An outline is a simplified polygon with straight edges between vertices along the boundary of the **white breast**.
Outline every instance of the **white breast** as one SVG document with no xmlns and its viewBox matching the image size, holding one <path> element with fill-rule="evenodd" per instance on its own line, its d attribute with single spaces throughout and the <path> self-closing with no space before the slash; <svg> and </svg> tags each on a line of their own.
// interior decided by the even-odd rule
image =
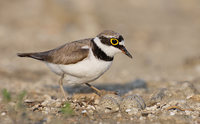
<svg viewBox="0 0 200 124">
<path fill-rule="evenodd" d="M 54 72 L 59 75 L 62 75 L 63 73 L 66 75 L 65 79 L 67 80 L 67 83 L 84 83 L 95 80 L 96 79 L 102 75 L 103 73 L 109 69 L 112 63 L 112 61 L 105 61 L 97 59 L 93 54 L 91 50 L 88 56 L 88 57 L 83 60 L 79 62 L 74 64 L 64 65 L 58 64 L 60 65 L 49 63 L 47 63 L 47 66 Z"/>
</svg>

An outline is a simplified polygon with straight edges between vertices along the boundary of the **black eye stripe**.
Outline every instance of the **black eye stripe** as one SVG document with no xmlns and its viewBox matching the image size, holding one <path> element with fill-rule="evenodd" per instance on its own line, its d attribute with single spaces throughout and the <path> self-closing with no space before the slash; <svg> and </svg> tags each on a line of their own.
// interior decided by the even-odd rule
<svg viewBox="0 0 200 124">
<path fill-rule="evenodd" d="M 116 44 L 115 46 L 117 46 L 117 44 L 116 43 L 119 42 L 123 41 L 125 39 L 121 36 L 123 35 L 119 35 L 119 36 L 116 40 L 118 41 L 115 41 L 114 42 L 115 38 L 111 38 L 111 39 L 106 37 L 103 36 L 99 37 L 99 38 L 103 44 L 108 45 L 108 46 L 111 45 Z M 113 39 L 112 43 L 111 44 L 111 40 L 112 39 Z M 118 44 L 119 44 L 120 43 L 118 43 Z"/>
</svg>

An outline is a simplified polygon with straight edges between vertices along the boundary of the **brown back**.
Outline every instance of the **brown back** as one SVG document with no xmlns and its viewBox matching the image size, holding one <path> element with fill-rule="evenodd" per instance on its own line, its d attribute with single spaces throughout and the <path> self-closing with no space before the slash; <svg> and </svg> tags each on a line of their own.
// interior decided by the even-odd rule
<svg viewBox="0 0 200 124">
<path fill-rule="evenodd" d="M 84 59 L 88 56 L 89 52 L 89 49 L 87 48 L 83 48 L 81 47 L 86 46 L 91 47 L 91 38 L 89 39 L 85 39 L 68 43 L 65 44 L 57 48 L 47 51 L 43 52 L 29 53 L 18 53 L 18 56 L 23 57 L 30 57 L 39 60 L 44 61 L 55 64 L 64 64 L 64 65 L 77 63 L 78 62 Z"/>
</svg>

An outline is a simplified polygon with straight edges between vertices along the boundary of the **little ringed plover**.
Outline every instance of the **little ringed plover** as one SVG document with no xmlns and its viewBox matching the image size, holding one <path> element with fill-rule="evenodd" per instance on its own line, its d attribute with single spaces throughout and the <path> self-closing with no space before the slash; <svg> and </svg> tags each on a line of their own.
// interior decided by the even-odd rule
<svg viewBox="0 0 200 124">
<path fill-rule="evenodd" d="M 42 52 L 24 53 L 18 53 L 17 55 L 20 57 L 28 57 L 36 59 L 41 61 L 45 63 L 49 67 L 51 71 L 61 76 L 60 80 L 59 81 L 59 85 L 62 93 L 65 99 L 67 99 L 67 96 L 63 88 L 63 79 L 66 79 L 67 84 L 68 83 L 79 84 L 85 84 L 99 93 L 102 92 L 88 83 L 95 80 L 98 78 L 107 71 L 110 67 L 116 54 L 121 52 L 125 54 L 132 59 L 132 55 L 126 50 L 124 43 L 124 38 L 118 33 L 111 30 L 105 30 L 99 34 L 94 38 L 89 38 L 75 41 L 67 43 L 61 46 L 54 49 Z"/>
</svg>

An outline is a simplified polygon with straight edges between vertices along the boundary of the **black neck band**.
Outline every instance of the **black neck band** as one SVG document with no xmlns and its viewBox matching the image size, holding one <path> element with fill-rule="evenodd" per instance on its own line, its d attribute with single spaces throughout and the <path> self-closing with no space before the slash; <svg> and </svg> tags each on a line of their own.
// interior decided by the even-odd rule
<svg viewBox="0 0 200 124">
<path fill-rule="evenodd" d="M 101 50 L 94 41 L 94 39 L 91 40 L 91 41 L 93 45 L 93 46 L 92 50 L 95 57 L 102 60 L 107 61 L 112 61 L 114 57 L 109 57 L 111 56 L 106 55 L 106 53 Z"/>
</svg>

